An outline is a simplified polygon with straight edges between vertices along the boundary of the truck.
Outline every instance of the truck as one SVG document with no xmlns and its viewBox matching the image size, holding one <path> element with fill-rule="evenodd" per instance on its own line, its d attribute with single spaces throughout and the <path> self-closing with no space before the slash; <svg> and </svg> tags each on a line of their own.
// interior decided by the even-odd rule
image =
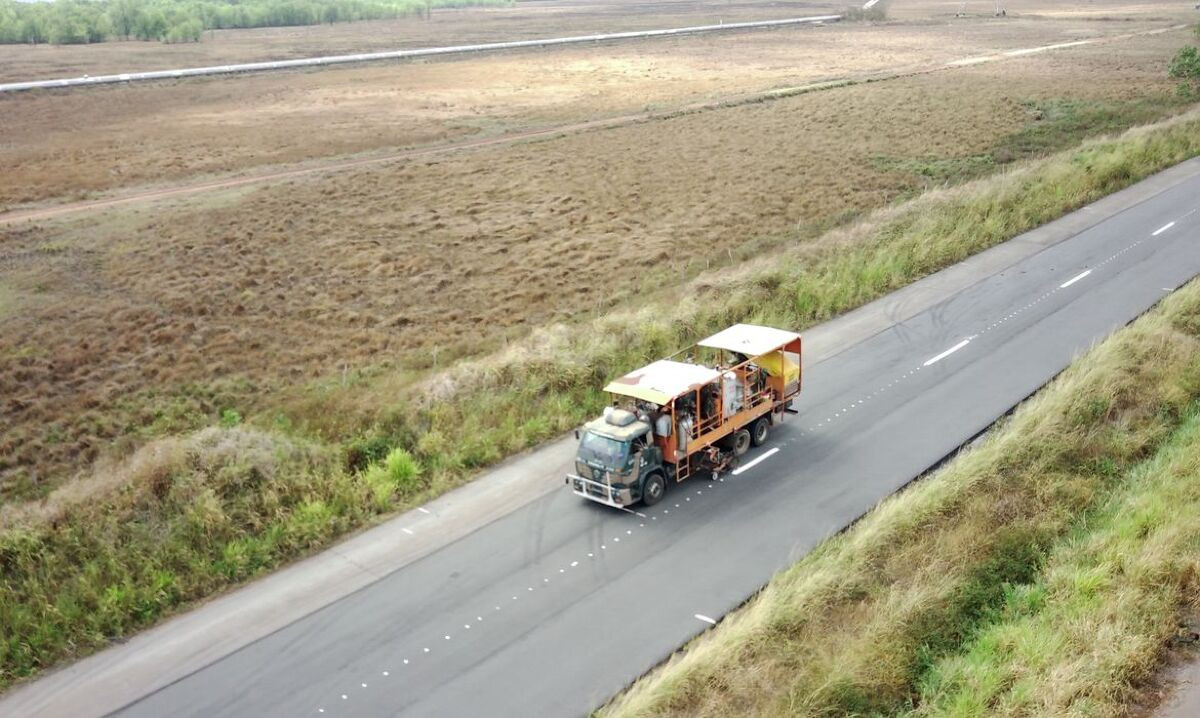
<svg viewBox="0 0 1200 718">
<path fill-rule="evenodd" d="M 637 502 L 649 507 L 663 499 L 669 482 L 677 483 L 700 474 L 714 479 L 731 467 L 752 447 L 767 443 L 772 427 L 781 423 L 801 389 L 801 335 L 789 331 L 750 324 L 736 324 L 672 355 L 613 380 L 603 389 L 613 398 L 602 414 L 574 433 L 579 442 L 573 473 L 567 473 L 566 484 L 576 494 L 588 500 L 623 509 Z"/>
</svg>

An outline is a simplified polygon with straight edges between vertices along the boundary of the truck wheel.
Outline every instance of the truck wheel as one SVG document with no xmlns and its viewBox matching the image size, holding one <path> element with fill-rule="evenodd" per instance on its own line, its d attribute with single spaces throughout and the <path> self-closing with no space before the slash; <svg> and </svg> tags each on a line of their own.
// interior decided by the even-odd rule
<svg viewBox="0 0 1200 718">
<path fill-rule="evenodd" d="M 665 483 L 661 474 L 656 472 L 648 475 L 643 479 L 642 494 L 642 503 L 647 507 L 652 506 L 660 501 L 665 493 Z"/>
<path fill-rule="evenodd" d="M 769 435 L 769 423 L 768 418 L 764 417 L 759 419 L 752 425 L 751 432 L 751 439 L 754 446 L 759 447 L 766 443 Z"/>
<path fill-rule="evenodd" d="M 749 431 L 743 428 L 735 432 L 733 439 L 733 448 L 735 457 L 741 457 L 748 451 L 752 442 L 752 438 Z"/>
</svg>

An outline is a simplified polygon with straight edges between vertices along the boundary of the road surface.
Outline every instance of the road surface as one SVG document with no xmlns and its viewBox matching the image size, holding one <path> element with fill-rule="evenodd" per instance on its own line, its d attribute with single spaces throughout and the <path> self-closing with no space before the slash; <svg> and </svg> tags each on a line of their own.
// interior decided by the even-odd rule
<svg viewBox="0 0 1200 718">
<path fill-rule="evenodd" d="M 800 408 L 735 475 L 674 485 L 659 505 L 633 514 L 585 502 L 561 487 L 571 445 L 562 441 L 500 469 L 509 485 L 488 478 L 355 540 L 374 543 L 356 578 L 344 578 L 334 563 L 307 562 L 98 656 L 18 690 L 0 702 L 0 714 L 93 715 L 112 709 L 121 717 L 286 715 L 291 716 L 577 716 L 585 714 L 740 603 L 787 565 L 971 439 L 1069 364 L 1074 357 L 1200 272 L 1200 160 L 1193 160 L 810 332 Z M 309 594 L 327 596 L 334 582 L 346 590 L 340 598 L 305 603 Z M 408 541 L 425 543 L 422 551 L 399 558 Z M 183 630 L 205 614 L 211 619 L 206 630 Z M 287 601 L 269 582 L 292 581 Z M 338 548 L 347 560 L 358 550 L 352 543 Z"/>
</svg>

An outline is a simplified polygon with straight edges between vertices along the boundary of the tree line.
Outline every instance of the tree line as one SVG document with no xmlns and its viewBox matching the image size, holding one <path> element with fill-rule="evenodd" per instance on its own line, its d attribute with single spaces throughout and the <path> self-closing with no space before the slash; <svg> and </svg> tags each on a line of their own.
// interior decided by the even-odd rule
<svg viewBox="0 0 1200 718">
<path fill-rule="evenodd" d="M 0 44 L 30 43 L 78 44 L 130 39 L 171 42 L 199 42 L 203 30 L 311 25 L 339 22 L 390 18 L 427 14 L 435 7 L 505 4 L 511 0 L 55 0 L 51 2 L 20 2 L 16 0 L 0 0 Z"/>
</svg>

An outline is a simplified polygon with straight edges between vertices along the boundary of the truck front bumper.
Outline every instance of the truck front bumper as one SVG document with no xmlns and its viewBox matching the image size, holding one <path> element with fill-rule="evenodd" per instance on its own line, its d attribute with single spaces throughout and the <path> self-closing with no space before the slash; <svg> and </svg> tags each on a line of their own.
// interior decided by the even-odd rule
<svg viewBox="0 0 1200 718">
<path fill-rule="evenodd" d="M 565 480 L 567 485 L 571 487 L 574 493 L 590 500 L 616 508 L 622 508 L 634 503 L 631 490 L 627 488 L 621 488 L 613 487 L 608 484 L 584 478 L 575 474 L 568 474 Z"/>
</svg>

